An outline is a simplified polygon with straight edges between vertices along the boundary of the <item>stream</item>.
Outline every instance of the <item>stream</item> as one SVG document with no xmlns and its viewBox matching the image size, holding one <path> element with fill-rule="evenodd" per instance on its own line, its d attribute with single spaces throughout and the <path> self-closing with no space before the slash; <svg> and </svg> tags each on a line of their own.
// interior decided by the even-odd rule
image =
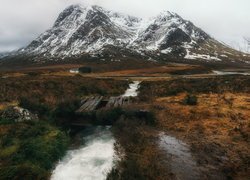
<svg viewBox="0 0 250 180">
<path fill-rule="evenodd" d="M 200 171 L 197 165 L 195 160 L 193 158 L 188 145 L 185 143 L 179 140 L 174 137 L 167 135 L 164 133 L 160 133 L 159 138 L 159 145 L 162 150 L 166 152 L 167 160 L 168 158 L 167 163 L 170 163 L 171 165 L 172 172 L 175 174 L 177 179 L 188 180 L 193 180 L 200 179 Z"/>
<path fill-rule="evenodd" d="M 243 75 L 247 76 L 250 75 L 250 73 L 246 72 L 242 72 L 232 71 L 216 71 L 214 70 L 213 72 L 214 74 L 223 76 L 224 75 Z"/>
<path fill-rule="evenodd" d="M 138 95 L 138 91 L 137 90 L 139 89 L 140 85 L 141 82 L 139 81 L 133 81 L 133 83 L 129 84 L 129 87 L 126 91 L 122 96 L 125 97 L 136 97 Z"/>
<path fill-rule="evenodd" d="M 113 165 L 114 155 L 114 143 L 115 141 L 110 130 L 111 127 L 103 127 L 97 126 L 99 127 L 89 127 L 80 133 L 81 139 L 82 140 L 81 145 L 78 149 L 74 150 L 69 150 L 66 155 L 57 165 L 52 174 L 51 179 L 52 180 L 102 180 L 106 179 L 107 174 L 111 169 Z"/>
<path fill-rule="evenodd" d="M 106 179 L 108 172 L 112 169 L 115 158 L 115 153 L 114 146 L 115 140 L 111 133 L 110 126 L 98 126 L 94 127 L 87 127 L 80 132 L 79 131 L 80 141 L 80 146 L 76 149 L 68 150 L 65 156 L 62 160 L 58 162 L 55 168 L 52 173 L 51 180 L 102 180 Z M 135 81 L 130 84 L 128 89 L 126 91 L 122 96 L 127 97 L 134 97 L 138 95 L 137 91 L 139 87 L 140 81 Z"/>
<path fill-rule="evenodd" d="M 108 174 L 114 165 L 116 158 L 114 147 L 115 140 L 112 134 L 111 130 L 111 126 L 94 126 L 85 128 L 79 133 L 80 145 L 76 149 L 68 150 L 65 156 L 62 160 L 58 162 L 55 168 L 52 173 L 51 180 L 105 180 Z M 188 145 L 172 136 L 169 136 L 164 133 L 160 133 L 159 138 L 159 146 L 165 153 L 166 163 L 170 163 L 172 171 L 178 179 L 188 180 L 199 179 L 200 173 L 195 161 L 192 156 L 190 151 Z M 140 86 L 140 81 L 135 81 L 130 84 L 128 89 L 126 91 L 122 96 L 125 97 L 136 97 L 138 94 L 138 90 Z"/>
</svg>

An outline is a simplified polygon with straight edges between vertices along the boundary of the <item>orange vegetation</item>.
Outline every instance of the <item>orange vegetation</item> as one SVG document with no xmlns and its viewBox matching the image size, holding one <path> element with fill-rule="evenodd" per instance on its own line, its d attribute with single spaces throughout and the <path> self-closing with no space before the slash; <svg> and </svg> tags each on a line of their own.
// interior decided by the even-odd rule
<svg viewBox="0 0 250 180">
<path fill-rule="evenodd" d="M 233 177 L 236 179 L 243 179 L 249 176 L 250 170 L 247 163 L 250 158 L 250 146 L 249 142 L 250 132 L 250 101 L 249 94 L 243 93 L 203 94 L 197 95 L 198 100 L 198 104 L 194 106 L 190 106 L 183 104 L 183 100 L 187 94 L 183 93 L 176 96 L 158 98 L 154 101 L 152 106 L 156 113 L 158 120 L 159 126 L 167 132 L 187 141 L 191 145 L 193 153 L 201 167 L 211 171 L 215 168 L 220 170 L 218 172 L 226 173 L 228 177 Z"/>
</svg>

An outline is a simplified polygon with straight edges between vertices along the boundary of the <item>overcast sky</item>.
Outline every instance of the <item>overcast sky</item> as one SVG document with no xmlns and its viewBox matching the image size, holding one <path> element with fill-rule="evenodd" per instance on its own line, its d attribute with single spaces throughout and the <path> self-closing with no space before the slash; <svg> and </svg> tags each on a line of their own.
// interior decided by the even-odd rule
<svg viewBox="0 0 250 180">
<path fill-rule="evenodd" d="M 0 0 L 0 52 L 12 50 L 25 46 L 39 35 L 52 26 L 59 13 L 68 6 L 72 4 L 81 3 L 96 4 L 114 10 L 137 16 L 146 17 L 153 16 L 164 10 L 172 11 L 177 13 L 185 19 L 192 21 L 196 25 L 204 30 L 213 37 L 230 45 L 238 47 L 239 45 L 246 50 L 246 45 L 243 40 L 243 37 L 250 37 L 250 0 Z"/>
</svg>

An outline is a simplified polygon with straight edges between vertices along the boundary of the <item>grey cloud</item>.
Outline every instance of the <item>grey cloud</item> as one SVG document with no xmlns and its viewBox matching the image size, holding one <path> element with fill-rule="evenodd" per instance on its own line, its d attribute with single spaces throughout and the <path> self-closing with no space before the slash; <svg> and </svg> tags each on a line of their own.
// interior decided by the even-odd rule
<svg viewBox="0 0 250 180">
<path fill-rule="evenodd" d="M 236 47 L 245 45 L 242 37 L 245 36 L 250 37 L 250 12 L 248 9 L 250 6 L 250 0 L 169 0 L 21 0 L 0 0 L 1 4 L 0 9 L 0 51 L 12 50 L 26 45 L 40 34 L 52 26 L 59 13 L 68 6 L 72 4 L 79 3 L 96 4 L 114 10 L 137 16 L 146 17 L 153 16 L 164 10 L 169 10 L 180 14 L 183 18 L 188 19 L 214 37 L 231 45 Z"/>
</svg>

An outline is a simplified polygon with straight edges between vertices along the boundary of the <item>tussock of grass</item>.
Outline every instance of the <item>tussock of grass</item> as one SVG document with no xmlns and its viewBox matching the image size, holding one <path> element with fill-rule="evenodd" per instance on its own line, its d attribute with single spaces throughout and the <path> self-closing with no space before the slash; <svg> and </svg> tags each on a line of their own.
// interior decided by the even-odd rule
<svg viewBox="0 0 250 180">
<path fill-rule="evenodd" d="M 131 112 L 131 111 L 121 117 L 118 121 L 116 121 L 113 127 L 113 132 L 115 137 L 117 141 L 115 148 L 120 159 L 116 164 L 116 168 L 115 166 L 108 175 L 107 180 L 113 180 L 128 179 L 133 180 L 156 179 L 165 179 L 170 176 L 168 174 L 169 172 L 166 166 L 163 162 L 158 148 L 155 142 L 155 132 L 154 126 L 152 126 L 151 122 L 155 122 L 155 118 L 153 114 L 149 112 L 146 116 L 142 117 L 141 115 L 138 116 L 137 112 Z"/>
</svg>

